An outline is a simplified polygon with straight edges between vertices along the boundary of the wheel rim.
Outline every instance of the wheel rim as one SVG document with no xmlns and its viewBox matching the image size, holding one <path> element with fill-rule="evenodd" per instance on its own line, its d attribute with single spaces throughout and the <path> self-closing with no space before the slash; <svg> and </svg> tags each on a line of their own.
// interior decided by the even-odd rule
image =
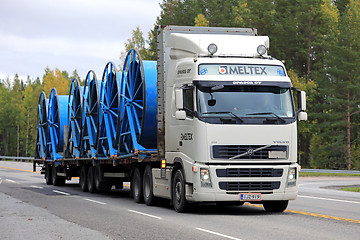
<svg viewBox="0 0 360 240">
<path fill-rule="evenodd" d="M 181 199 L 182 188 L 180 179 L 178 179 L 178 181 L 176 183 L 175 188 L 175 192 L 176 202 L 179 203 L 180 203 Z"/>
<path fill-rule="evenodd" d="M 90 70 L 87 75 L 85 81 L 83 92 L 83 125 L 82 142 L 81 146 L 82 148 L 81 152 L 85 154 L 88 157 L 96 157 L 96 147 L 97 131 L 99 124 L 99 94 L 98 81 L 96 75 L 94 71 Z"/>
</svg>

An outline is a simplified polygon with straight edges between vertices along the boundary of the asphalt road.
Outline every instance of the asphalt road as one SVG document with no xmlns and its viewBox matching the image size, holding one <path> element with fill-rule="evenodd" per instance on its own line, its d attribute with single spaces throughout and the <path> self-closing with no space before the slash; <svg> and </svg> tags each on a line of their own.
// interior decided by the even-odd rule
<svg viewBox="0 0 360 240">
<path fill-rule="evenodd" d="M 32 172 L 32 164 L 17 162 L 8 162 L 0 161 L 0 239 L 68 239 L 72 238 L 85 239 L 245 239 L 359 239 L 360 233 L 360 193 L 348 192 L 337 190 L 335 186 L 354 185 L 360 185 L 360 178 L 355 177 L 347 178 L 340 177 L 329 178 L 323 177 L 301 178 L 298 199 L 290 202 L 288 209 L 284 213 L 276 214 L 266 213 L 261 205 L 253 205 L 247 204 L 240 207 L 219 207 L 215 205 L 195 205 L 190 213 L 182 214 L 176 213 L 169 205 L 168 200 L 161 201 L 156 206 L 150 207 L 143 204 L 136 204 L 130 197 L 130 191 L 126 186 L 124 190 L 112 190 L 106 194 L 93 194 L 81 192 L 77 178 L 61 187 L 46 185 L 42 175 Z"/>
</svg>

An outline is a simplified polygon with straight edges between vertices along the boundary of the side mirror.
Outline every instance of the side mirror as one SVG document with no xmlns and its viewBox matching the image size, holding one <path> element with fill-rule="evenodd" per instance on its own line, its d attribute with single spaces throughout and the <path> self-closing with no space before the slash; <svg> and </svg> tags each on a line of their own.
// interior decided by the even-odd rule
<svg viewBox="0 0 360 240">
<path fill-rule="evenodd" d="M 186 118 L 186 112 L 183 110 L 179 110 L 175 112 L 175 118 L 178 120 L 185 120 Z"/>
<path fill-rule="evenodd" d="M 306 109 L 306 92 L 303 91 L 299 91 L 298 94 L 298 107 L 300 111 L 305 111 Z"/>
<path fill-rule="evenodd" d="M 308 120 L 308 116 L 306 112 L 299 112 L 298 115 L 298 120 L 301 121 L 307 121 Z"/>
<path fill-rule="evenodd" d="M 183 106 L 183 89 L 176 89 L 175 92 L 175 101 L 176 109 L 181 109 L 185 108 Z"/>
</svg>

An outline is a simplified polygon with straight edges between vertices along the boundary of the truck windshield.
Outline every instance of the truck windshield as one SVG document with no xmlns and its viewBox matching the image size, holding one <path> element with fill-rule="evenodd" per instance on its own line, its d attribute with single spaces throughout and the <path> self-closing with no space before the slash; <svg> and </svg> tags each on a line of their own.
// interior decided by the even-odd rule
<svg viewBox="0 0 360 240">
<path fill-rule="evenodd" d="M 230 86 L 200 87 L 197 88 L 197 109 L 199 117 L 210 117 L 235 115 L 240 118 L 247 117 L 263 117 L 290 118 L 294 117 L 294 111 L 291 92 L 289 88 L 283 88 L 275 86 Z"/>
</svg>

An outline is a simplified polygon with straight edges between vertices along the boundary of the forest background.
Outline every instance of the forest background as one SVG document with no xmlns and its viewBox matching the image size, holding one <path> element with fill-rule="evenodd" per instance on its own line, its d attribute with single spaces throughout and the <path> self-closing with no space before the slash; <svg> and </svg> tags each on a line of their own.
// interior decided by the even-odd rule
<svg viewBox="0 0 360 240">
<path fill-rule="evenodd" d="M 360 27 L 360 0 L 165 0 L 160 4 L 161 12 L 146 38 L 139 28 L 133 30 L 132 35 L 125 44 L 125 52 L 121 53 L 120 62 L 124 59 L 127 51 L 136 47 L 144 59 L 156 59 L 156 25 L 163 25 L 208 26 L 213 27 L 251 27 L 258 29 L 258 35 L 267 35 L 270 39 L 270 55 L 284 61 L 290 77 L 296 88 L 306 91 L 309 121 L 299 122 L 298 153 L 298 161 L 303 167 L 310 168 L 345 169 L 360 169 Z M 56 87 L 58 94 L 67 96 L 72 78 L 77 78 L 83 83 L 85 76 L 81 78 L 75 69 L 72 74 L 58 69 L 51 70 L 47 67 L 42 78 L 22 80 L 16 74 L 13 80 L 9 78 L 0 80 L 0 156 L 34 156 L 37 130 L 36 128 L 38 99 L 42 90 L 49 95 L 51 88 Z"/>
</svg>

